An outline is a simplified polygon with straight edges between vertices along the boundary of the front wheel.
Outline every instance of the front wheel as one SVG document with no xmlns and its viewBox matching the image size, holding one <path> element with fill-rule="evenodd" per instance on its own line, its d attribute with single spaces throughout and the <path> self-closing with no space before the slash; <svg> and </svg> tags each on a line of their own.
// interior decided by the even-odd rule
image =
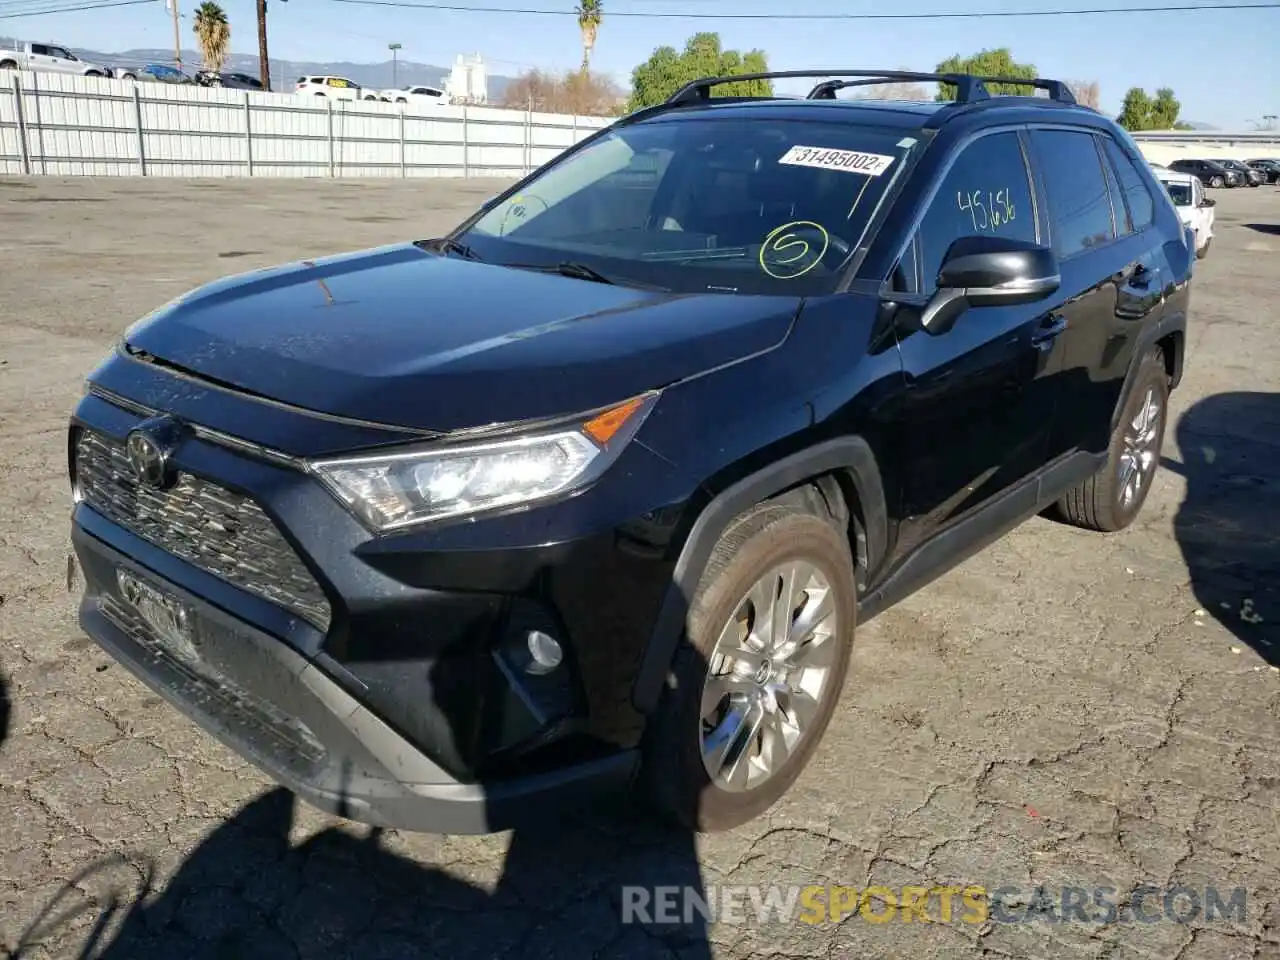
<svg viewBox="0 0 1280 960">
<path fill-rule="evenodd" d="M 1212 241 L 1212 237 L 1208 238 L 1202 246 L 1197 249 L 1196 254 L 1197 259 L 1204 259 L 1207 255 Z"/>
<path fill-rule="evenodd" d="M 691 603 L 686 634 L 674 661 L 667 688 L 645 735 L 643 776 L 651 800 L 679 824 L 703 833 L 731 829 L 758 817 L 778 801 L 799 775 L 817 747 L 839 699 L 847 671 L 856 610 L 856 584 L 848 539 L 830 520 L 798 508 L 763 504 L 735 523 L 718 542 Z"/>
<path fill-rule="evenodd" d="M 1210 186 L 1216 188 L 1222 188 L 1224 185 L 1224 179 L 1220 176 L 1213 176 L 1210 181 Z"/>
<path fill-rule="evenodd" d="M 1169 385 L 1162 349 L 1154 346 L 1140 361 L 1131 392 L 1114 430 L 1105 463 L 1097 473 L 1063 496 L 1057 503 L 1058 512 L 1066 521 L 1083 528 L 1107 532 L 1119 531 L 1132 523 L 1143 506 L 1159 464 L 1167 417 Z"/>
</svg>

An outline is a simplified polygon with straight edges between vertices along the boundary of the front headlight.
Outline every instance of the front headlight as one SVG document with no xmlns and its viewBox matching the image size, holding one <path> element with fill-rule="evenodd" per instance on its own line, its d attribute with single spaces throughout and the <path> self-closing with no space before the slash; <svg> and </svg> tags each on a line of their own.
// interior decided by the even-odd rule
<svg viewBox="0 0 1280 960">
<path fill-rule="evenodd" d="M 430 521 L 543 502 L 586 486 L 612 464 L 651 411 L 658 395 L 655 391 L 583 418 L 501 439 L 465 444 L 417 448 L 389 454 L 338 458 L 311 462 L 310 466 L 327 488 L 373 530 L 381 532 Z"/>
</svg>

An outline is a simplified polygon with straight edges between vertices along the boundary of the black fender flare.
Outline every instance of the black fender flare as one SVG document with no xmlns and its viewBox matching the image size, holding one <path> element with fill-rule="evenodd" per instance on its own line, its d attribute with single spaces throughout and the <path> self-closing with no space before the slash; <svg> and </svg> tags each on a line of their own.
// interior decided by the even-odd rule
<svg viewBox="0 0 1280 960">
<path fill-rule="evenodd" d="M 848 472 L 854 486 L 867 545 L 867 559 L 872 569 L 884 557 L 888 538 L 887 510 L 880 470 L 871 447 L 862 437 L 850 435 L 828 440 L 785 457 L 737 481 L 712 498 L 696 519 L 682 548 L 648 644 L 643 655 L 632 690 L 632 704 L 640 714 L 649 714 L 656 707 L 685 627 L 688 606 L 715 545 L 731 522 L 749 508 L 806 480 L 835 471 Z"/>
<path fill-rule="evenodd" d="M 1186 349 L 1186 329 L 1187 319 L 1185 313 L 1178 312 L 1163 317 L 1157 322 L 1144 329 L 1137 338 L 1120 396 L 1112 415 L 1111 430 L 1114 431 L 1133 391 L 1137 369 L 1143 357 L 1155 344 L 1173 334 L 1181 334 L 1181 345 L 1173 357 L 1171 386 L 1177 386 L 1181 379 Z"/>
</svg>

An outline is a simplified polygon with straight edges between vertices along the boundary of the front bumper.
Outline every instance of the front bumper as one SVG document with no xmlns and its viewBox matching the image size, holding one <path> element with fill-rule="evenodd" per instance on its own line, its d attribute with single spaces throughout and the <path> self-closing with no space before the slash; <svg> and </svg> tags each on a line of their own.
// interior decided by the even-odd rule
<svg viewBox="0 0 1280 960">
<path fill-rule="evenodd" d="M 555 809 L 623 787 L 633 772 L 645 720 L 630 703 L 635 678 L 672 573 L 661 540 L 680 510 L 662 510 L 630 523 L 606 522 L 610 514 L 632 515 L 635 494 L 609 489 L 587 491 L 555 511 L 539 511 L 416 533 L 374 538 L 310 476 L 197 435 L 182 440 L 172 458 L 182 480 L 159 497 L 116 479 L 109 498 L 85 495 L 89 484 L 111 483 L 110 471 L 83 458 L 117 448 L 148 413 L 91 393 L 78 406 L 69 435 L 76 503 L 72 539 L 86 582 L 80 617 L 83 630 L 146 683 L 248 759 L 316 806 L 367 822 L 429 832 L 488 832 L 509 828 L 522 813 L 545 820 L 548 799 Z M 177 659 L 121 592 L 116 570 L 127 568 L 186 608 L 200 640 L 200 662 Z M 616 464 L 647 498 L 666 489 L 670 465 L 638 445 Z M 542 676 L 518 662 L 530 629 L 550 633 L 564 648 L 563 666 Z M 217 396 L 206 399 L 203 414 L 219 430 Z M 566 533 L 602 527 L 598 533 L 569 538 Z M 297 561 L 281 574 L 281 553 Z"/>
<path fill-rule="evenodd" d="M 316 807 L 358 821 L 401 829 L 448 833 L 487 833 L 545 821 L 545 817 L 624 789 L 636 769 L 635 751 L 623 751 L 545 773 L 486 783 L 461 783 L 370 711 L 316 664 L 275 638 L 253 628 L 172 583 L 166 582 L 76 525 L 72 539 L 86 586 L 79 613 L 81 627 L 132 674 L 217 738 Z M 193 662 L 174 654 L 122 598 L 116 573 L 123 567 L 186 606 L 199 626 L 199 659 Z"/>
</svg>

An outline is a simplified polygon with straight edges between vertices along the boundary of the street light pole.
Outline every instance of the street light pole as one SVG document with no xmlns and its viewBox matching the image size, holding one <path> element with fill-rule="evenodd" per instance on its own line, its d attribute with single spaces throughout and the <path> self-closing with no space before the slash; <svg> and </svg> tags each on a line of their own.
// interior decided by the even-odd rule
<svg viewBox="0 0 1280 960">
<path fill-rule="evenodd" d="M 387 45 L 393 56 L 393 89 L 398 88 L 398 72 L 397 51 L 402 48 L 402 44 L 397 42 L 393 42 Z"/>
</svg>

